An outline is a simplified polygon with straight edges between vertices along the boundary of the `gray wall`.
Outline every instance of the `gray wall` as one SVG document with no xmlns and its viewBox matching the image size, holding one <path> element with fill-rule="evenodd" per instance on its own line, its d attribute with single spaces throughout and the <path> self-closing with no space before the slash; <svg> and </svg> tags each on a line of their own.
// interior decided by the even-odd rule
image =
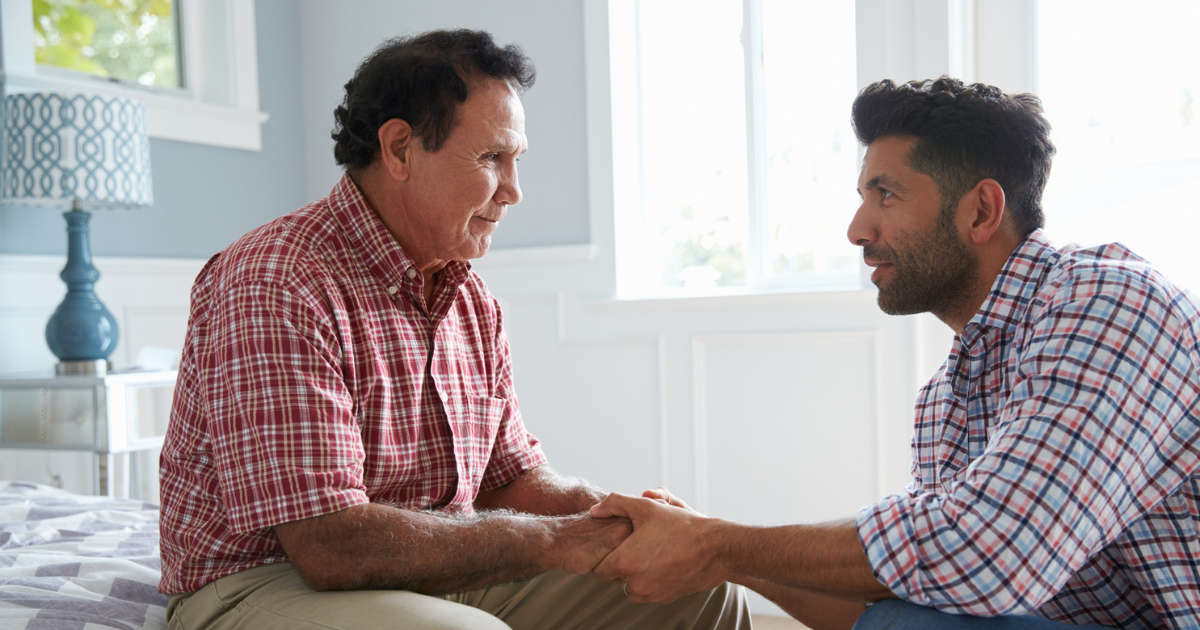
<svg viewBox="0 0 1200 630">
<path fill-rule="evenodd" d="M 304 138 L 306 150 L 308 195 L 313 198 L 325 195 L 341 174 L 332 157 L 332 111 L 342 98 L 342 87 L 362 59 L 383 39 L 438 28 L 462 27 L 489 30 L 501 44 L 518 43 L 533 60 L 537 69 L 537 84 L 523 97 L 529 150 L 521 159 L 519 174 L 524 200 L 510 211 L 493 238 L 493 249 L 586 243 L 590 240 L 589 227 L 582 0 L 463 0 L 431 1 L 362 0 L 346 3 L 323 0 L 304 0 L 301 5 L 304 87 Z"/>
<path fill-rule="evenodd" d="M 300 137 L 301 115 L 300 19 L 297 4 L 291 0 L 256 0 L 256 14 L 261 108 L 271 115 L 262 128 L 263 150 L 256 152 L 153 139 L 150 145 L 155 205 L 148 209 L 93 212 L 92 224 L 92 253 L 102 256 L 206 258 L 219 251 L 248 230 L 303 205 L 307 200 L 304 182 L 303 142 Z M 66 254 L 65 222 L 58 212 L 43 209 L 0 207 L 0 254 Z"/>
<path fill-rule="evenodd" d="M 332 110 L 341 99 L 341 88 L 360 60 L 385 38 L 441 27 L 483 28 L 492 32 L 501 43 L 519 43 L 533 59 L 538 69 L 538 83 L 524 99 L 530 150 L 521 160 L 520 175 L 525 200 L 511 211 L 493 240 L 494 249 L 589 242 L 582 1 L 527 0 L 499 3 L 483 0 L 423 1 L 365 0 L 350 5 L 330 0 L 256 0 L 261 108 L 271 115 L 263 127 L 263 151 L 251 152 L 163 140 L 151 140 L 155 206 L 145 210 L 96 211 L 91 222 L 93 254 L 106 256 L 207 258 L 247 231 L 327 193 L 341 173 L 332 158 Z M 59 213 L 42 209 L 0 207 L 0 254 L 66 254 L 65 225 Z"/>
</svg>

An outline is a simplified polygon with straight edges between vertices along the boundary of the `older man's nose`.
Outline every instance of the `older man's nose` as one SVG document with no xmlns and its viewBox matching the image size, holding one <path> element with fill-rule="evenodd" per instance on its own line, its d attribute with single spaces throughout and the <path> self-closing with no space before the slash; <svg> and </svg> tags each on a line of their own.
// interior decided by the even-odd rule
<svg viewBox="0 0 1200 630">
<path fill-rule="evenodd" d="M 522 199 L 522 193 L 515 168 L 513 168 L 510 174 L 503 177 L 499 183 L 495 197 L 497 201 L 510 206 L 519 204 Z"/>
</svg>

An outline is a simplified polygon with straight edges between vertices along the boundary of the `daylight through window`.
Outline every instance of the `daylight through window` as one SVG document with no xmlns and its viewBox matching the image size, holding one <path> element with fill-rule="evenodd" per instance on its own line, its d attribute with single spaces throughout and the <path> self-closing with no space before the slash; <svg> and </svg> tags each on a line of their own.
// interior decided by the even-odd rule
<svg viewBox="0 0 1200 630">
<path fill-rule="evenodd" d="M 33 0 L 35 55 L 38 64 L 149 86 L 165 88 L 183 88 L 178 40 L 177 9 L 173 0 Z"/>
<path fill-rule="evenodd" d="M 639 296 L 706 293 L 766 288 L 859 287 L 858 251 L 845 240 L 845 229 L 859 203 L 854 191 L 858 152 L 848 116 L 856 91 L 854 2 L 821 3 L 784 0 L 639 0 L 614 13 L 613 33 L 614 146 L 620 156 L 617 169 L 619 228 L 624 272 L 620 292 Z"/>
<path fill-rule="evenodd" d="M 1193 27 L 1200 19 L 1200 5 L 1190 0 L 1164 0 L 1136 3 L 1113 0 L 1053 0 L 1038 4 L 1038 93 L 1043 100 L 1058 151 L 1044 198 L 1048 233 L 1061 245 L 1073 241 L 1086 246 L 1118 240 L 1149 260 L 1174 281 L 1200 292 L 1200 271 L 1190 247 L 1180 247 L 1180 241 L 1200 232 L 1200 203 L 1191 192 L 1200 179 L 1200 119 L 1196 119 L 1196 97 L 1200 96 L 1200 54 Z"/>
</svg>

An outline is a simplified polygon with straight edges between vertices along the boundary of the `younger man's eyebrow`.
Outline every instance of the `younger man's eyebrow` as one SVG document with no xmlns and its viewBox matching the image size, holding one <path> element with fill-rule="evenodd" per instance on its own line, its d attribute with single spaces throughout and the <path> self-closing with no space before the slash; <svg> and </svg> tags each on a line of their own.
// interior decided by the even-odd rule
<svg viewBox="0 0 1200 630">
<path fill-rule="evenodd" d="M 863 190 L 872 190 L 882 186 L 896 192 L 907 190 L 900 182 L 891 177 L 886 174 L 879 174 L 867 181 L 863 187 Z M 863 191 L 859 190 L 860 197 Z"/>
</svg>

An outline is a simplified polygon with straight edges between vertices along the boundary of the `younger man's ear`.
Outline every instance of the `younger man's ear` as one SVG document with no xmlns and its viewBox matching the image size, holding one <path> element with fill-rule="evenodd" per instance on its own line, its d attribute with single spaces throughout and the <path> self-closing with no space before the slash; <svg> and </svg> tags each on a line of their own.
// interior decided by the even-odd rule
<svg viewBox="0 0 1200 630">
<path fill-rule="evenodd" d="M 971 221 L 969 229 L 969 236 L 973 243 L 982 244 L 988 242 L 996 232 L 1002 228 L 1005 211 L 1005 194 L 1002 187 L 993 179 L 983 179 L 960 201 L 960 210 L 962 204 L 967 204 L 967 208 Z"/>
<path fill-rule="evenodd" d="M 413 135 L 411 126 L 404 120 L 397 118 L 393 118 L 381 125 L 377 133 L 380 144 L 380 163 L 384 170 L 396 181 L 406 181 L 410 173 L 414 144 L 417 140 Z"/>
</svg>

